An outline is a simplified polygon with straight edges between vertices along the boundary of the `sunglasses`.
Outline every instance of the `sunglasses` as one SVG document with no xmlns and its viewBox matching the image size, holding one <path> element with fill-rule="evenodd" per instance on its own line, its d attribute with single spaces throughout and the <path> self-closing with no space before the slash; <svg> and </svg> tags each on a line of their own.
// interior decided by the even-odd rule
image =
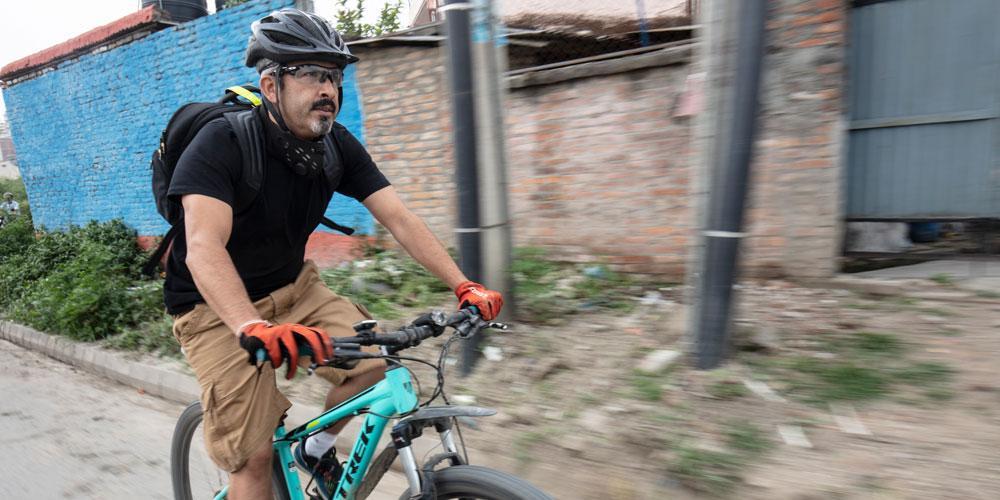
<svg viewBox="0 0 1000 500">
<path fill-rule="evenodd" d="M 289 74 L 298 82 L 310 85 L 321 85 L 331 81 L 334 87 L 341 87 L 343 80 L 343 71 L 339 68 L 327 68 L 322 66 L 310 64 L 302 64 L 304 65 L 287 66 L 283 66 L 278 69 L 278 75 Z"/>
</svg>

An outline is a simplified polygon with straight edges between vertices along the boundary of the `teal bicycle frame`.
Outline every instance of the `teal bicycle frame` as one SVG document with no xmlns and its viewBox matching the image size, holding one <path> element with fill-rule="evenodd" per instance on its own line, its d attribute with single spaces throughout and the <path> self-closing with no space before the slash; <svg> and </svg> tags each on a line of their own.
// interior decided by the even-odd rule
<svg viewBox="0 0 1000 500">
<path fill-rule="evenodd" d="M 336 489 L 334 500 L 353 500 L 371 462 L 380 439 L 390 418 L 394 418 L 412 411 L 417 407 L 418 399 L 413 387 L 409 370 L 401 365 L 390 362 L 390 367 L 386 372 L 384 380 L 306 423 L 286 433 L 282 424 L 275 431 L 273 446 L 281 465 L 290 500 L 306 500 L 291 450 L 292 444 L 310 435 L 323 430 L 345 417 L 366 413 L 360 433 L 355 442 L 343 475 Z M 216 496 L 216 500 L 227 498 L 228 485 Z M 403 457 L 412 460 L 412 452 L 407 449 L 410 454 Z"/>
</svg>

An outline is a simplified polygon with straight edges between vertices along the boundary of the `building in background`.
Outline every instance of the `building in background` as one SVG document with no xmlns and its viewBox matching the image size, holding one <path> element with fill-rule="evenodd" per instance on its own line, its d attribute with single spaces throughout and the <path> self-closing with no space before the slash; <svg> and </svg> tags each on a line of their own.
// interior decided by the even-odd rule
<svg viewBox="0 0 1000 500">
<path fill-rule="evenodd" d="M 0 75 L 12 136 L 36 224 L 53 229 L 120 217 L 146 237 L 163 235 L 169 227 L 157 213 L 151 189 L 150 158 L 171 115 L 182 104 L 193 101 L 216 101 L 230 85 L 257 82 L 257 72 L 242 63 L 251 23 L 275 10 L 298 5 L 294 0 L 256 0 L 180 23 L 156 5 L 150 5 L 118 20 L 2 67 Z M 357 201 L 337 195 L 325 215 L 366 235 L 375 230 L 372 216 Z M 339 121 L 364 141 L 364 133 L 353 69 L 345 73 L 345 97 Z M 325 231 L 325 227 L 312 236 L 311 245 L 315 257 L 327 263 L 342 257 L 355 241 Z"/>
<path fill-rule="evenodd" d="M 10 132 L 10 127 L 6 120 L 0 120 L 0 178 L 17 178 L 21 176 L 17 167 L 17 158 Z"/>
<path fill-rule="evenodd" d="M 952 3 L 924 1 L 771 0 L 759 122 L 742 265 L 752 275 L 826 278 L 838 271 L 846 223 L 857 220 L 916 220 L 997 217 L 1000 212 L 1000 153 L 995 135 L 1000 87 L 987 84 L 1000 66 L 1000 47 L 992 21 L 1000 17 L 1000 1 L 974 0 Z M 699 1 L 644 0 L 646 18 L 639 17 L 635 2 L 506 0 L 508 71 L 504 77 L 510 211 L 515 245 L 541 247 L 563 260 L 606 262 L 621 270 L 682 278 L 692 248 L 699 242 L 699 212 L 710 167 L 694 153 L 707 84 L 697 48 Z M 155 30 L 120 31 L 86 46 L 56 48 L 0 69 L 18 159 L 35 212 L 48 227 L 122 216 L 144 234 L 162 234 L 165 225 L 156 213 L 149 189 L 148 160 L 168 116 L 181 102 L 215 99 L 222 87 L 257 77 L 240 63 L 248 25 L 253 19 L 293 1 L 253 0 L 215 15 Z M 417 26 L 379 37 L 349 42 L 361 61 L 348 71 L 348 92 L 341 120 L 366 141 L 369 151 L 411 208 L 447 243 L 453 243 L 455 195 L 452 136 L 441 24 L 430 0 L 416 11 Z M 375 225 L 361 206 L 333 204 L 328 215 L 371 234 Z"/>
</svg>

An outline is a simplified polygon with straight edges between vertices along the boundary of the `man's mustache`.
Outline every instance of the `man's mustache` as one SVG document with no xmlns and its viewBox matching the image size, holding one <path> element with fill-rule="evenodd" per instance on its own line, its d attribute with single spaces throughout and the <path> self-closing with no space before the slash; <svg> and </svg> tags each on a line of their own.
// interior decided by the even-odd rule
<svg viewBox="0 0 1000 500">
<path fill-rule="evenodd" d="M 330 99 L 321 99 L 314 102 L 311 109 L 324 109 L 324 108 L 328 111 L 334 112 L 338 111 L 337 102 Z"/>
</svg>

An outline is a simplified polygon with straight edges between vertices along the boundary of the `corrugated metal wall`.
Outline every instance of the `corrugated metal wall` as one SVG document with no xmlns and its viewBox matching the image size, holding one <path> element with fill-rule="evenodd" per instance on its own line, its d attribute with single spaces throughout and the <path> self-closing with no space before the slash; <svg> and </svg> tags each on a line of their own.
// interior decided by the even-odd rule
<svg viewBox="0 0 1000 500">
<path fill-rule="evenodd" d="M 985 217 L 1000 217 L 1000 136 L 998 102 L 1000 91 L 1000 0 L 894 0 L 855 7 L 851 13 L 849 60 L 851 125 L 847 172 L 847 217 L 897 219 Z"/>
</svg>

